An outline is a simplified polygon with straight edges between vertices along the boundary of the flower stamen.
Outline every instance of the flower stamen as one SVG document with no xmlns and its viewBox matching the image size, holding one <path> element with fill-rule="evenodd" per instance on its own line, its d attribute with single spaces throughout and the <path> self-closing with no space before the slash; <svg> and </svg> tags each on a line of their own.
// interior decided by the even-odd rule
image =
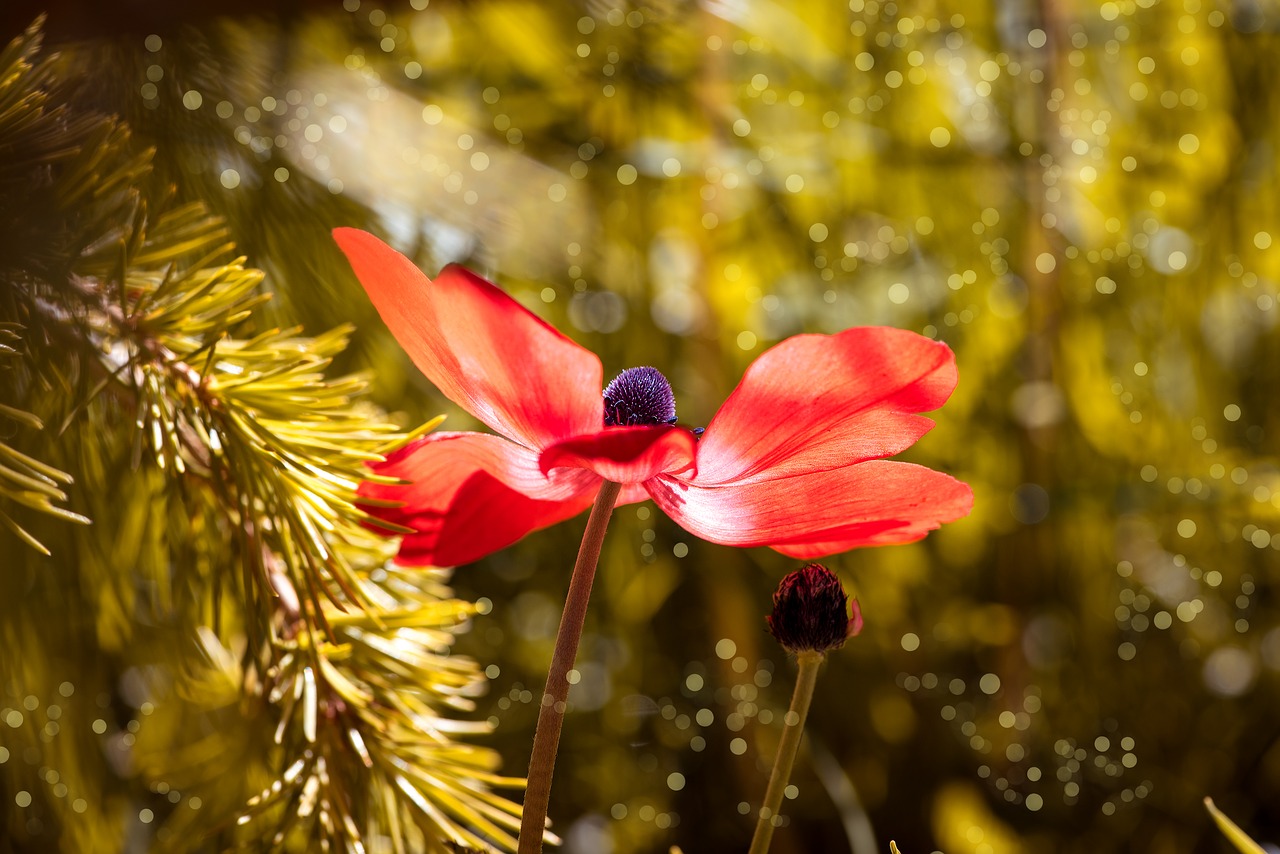
<svg viewBox="0 0 1280 854">
<path fill-rule="evenodd" d="M 673 424 L 677 421 L 674 397 L 669 381 L 656 369 L 651 367 L 634 367 L 624 371 L 608 384 L 603 393 L 605 426 L 625 426 Z"/>
</svg>

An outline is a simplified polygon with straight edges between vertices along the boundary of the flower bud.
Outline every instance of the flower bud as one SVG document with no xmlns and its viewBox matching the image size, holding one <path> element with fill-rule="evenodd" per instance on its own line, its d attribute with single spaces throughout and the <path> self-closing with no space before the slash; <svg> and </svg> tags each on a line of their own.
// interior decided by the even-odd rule
<svg viewBox="0 0 1280 854">
<path fill-rule="evenodd" d="M 770 631 L 783 647 L 794 653 L 806 651 L 824 652 L 840 647 L 846 639 L 860 633 L 863 622 L 857 600 L 853 599 L 851 615 L 848 598 L 837 576 L 821 564 L 810 564 L 787 575 L 780 583 L 773 597 L 774 605 L 771 615 L 766 618 Z"/>
</svg>

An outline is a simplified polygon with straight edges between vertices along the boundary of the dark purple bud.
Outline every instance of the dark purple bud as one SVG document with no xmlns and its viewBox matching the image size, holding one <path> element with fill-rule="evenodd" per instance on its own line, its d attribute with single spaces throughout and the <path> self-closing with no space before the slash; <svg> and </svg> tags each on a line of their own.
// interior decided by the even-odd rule
<svg viewBox="0 0 1280 854">
<path fill-rule="evenodd" d="M 846 639 L 860 633 L 863 622 L 857 600 L 852 600 L 852 615 L 848 598 L 837 576 L 821 564 L 810 564 L 787 575 L 780 583 L 773 597 L 774 605 L 772 614 L 766 618 L 770 631 L 783 647 L 794 653 L 805 651 L 823 652 L 840 647 Z"/>
<path fill-rule="evenodd" d="M 637 367 L 625 370 L 609 383 L 603 393 L 604 403 L 604 425 L 609 426 L 624 426 L 670 424 L 676 421 L 674 396 L 670 384 L 659 371 L 651 367 Z"/>
</svg>

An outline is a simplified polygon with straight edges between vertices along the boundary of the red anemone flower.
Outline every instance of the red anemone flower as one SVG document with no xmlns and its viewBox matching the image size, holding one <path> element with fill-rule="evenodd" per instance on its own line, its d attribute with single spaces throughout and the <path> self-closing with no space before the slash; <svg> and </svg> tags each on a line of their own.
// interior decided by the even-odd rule
<svg viewBox="0 0 1280 854">
<path fill-rule="evenodd" d="M 665 393 L 654 411 L 627 418 L 628 401 L 602 400 L 603 368 L 598 357 L 561 334 L 494 285 L 459 266 L 447 266 L 433 281 L 397 252 L 369 233 L 341 227 L 333 234 L 384 321 L 415 363 L 443 394 L 495 432 L 434 432 L 405 446 L 374 467 L 378 474 L 401 479 L 404 486 L 365 482 L 359 490 L 375 516 L 407 528 L 397 560 L 406 565 L 453 565 L 471 562 L 588 508 L 605 479 L 623 484 L 618 505 L 651 499 L 678 524 L 703 540 L 733 546 L 768 546 L 793 557 L 810 559 L 862 546 L 910 542 L 971 511 L 972 493 L 966 484 L 923 466 L 882 459 L 906 449 L 934 425 L 920 414 L 941 407 L 957 383 L 954 355 L 946 345 L 903 330 L 879 327 L 853 328 L 834 335 L 795 335 L 765 352 L 754 362 L 700 437 L 676 424 L 667 381 L 651 368 L 631 369 L 609 386 L 645 405 Z"/>
</svg>

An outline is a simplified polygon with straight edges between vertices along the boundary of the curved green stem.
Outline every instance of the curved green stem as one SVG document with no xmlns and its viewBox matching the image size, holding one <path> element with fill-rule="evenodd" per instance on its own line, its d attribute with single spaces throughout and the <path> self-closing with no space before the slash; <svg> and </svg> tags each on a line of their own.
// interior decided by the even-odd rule
<svg viewBox="0 0 1280 854">
<path fill-rule="evenodd" d="M 824 654 L 812 651 L 804 651 L 797 654 L 799 670 L 789 710 L 786 716 L 784 730 L 767 788 L 765 798 L 748 854 L 764 854 L 768 851 L 785 790 L 793 767 L 811 702 L 818 673 Z"/>
<path fill-rule="evenodd" d="M 604 481 L 592 507 L 575 565 L 558 632 L 535 731 L 521 822 L 518 850 L 519 854 L 538 854 L 542 849 L 552 779 L 569 689 L 568 673 L 574 664 L 584 624 L 590 594 L 607 525 L 621 488 L 620 484 Z"/>
</svg>

